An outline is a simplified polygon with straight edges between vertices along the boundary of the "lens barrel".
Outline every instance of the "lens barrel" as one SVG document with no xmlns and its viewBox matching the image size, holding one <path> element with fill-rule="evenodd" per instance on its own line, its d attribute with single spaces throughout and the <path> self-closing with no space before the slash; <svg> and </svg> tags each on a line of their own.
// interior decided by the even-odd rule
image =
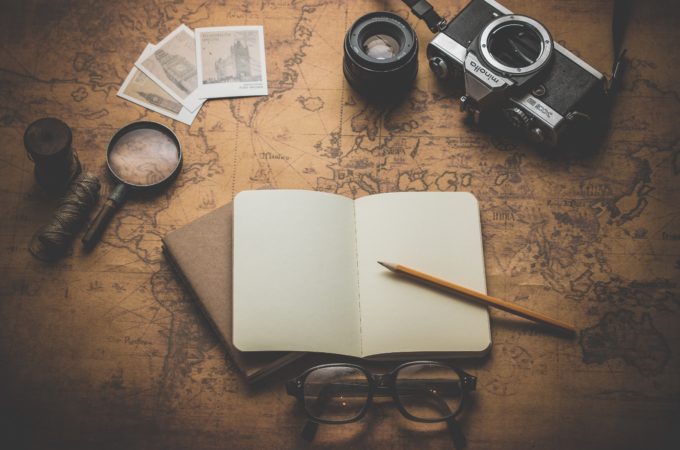
<svg viewBox="0 0 680 450">
<path fill-rule="evenodd" d="M 417 59 L 418 41 L 415 32 L 405 20 L 395 14 L 387 12 L 374 12 L 363 16 L 357 20 L 347 32 L 344 43 L 343 72 L 348 82 L 356 91 L 368 97 L 383 97 L 401 94 L 408 89 L 417 75 L 418 65 Z"/>
</svg>

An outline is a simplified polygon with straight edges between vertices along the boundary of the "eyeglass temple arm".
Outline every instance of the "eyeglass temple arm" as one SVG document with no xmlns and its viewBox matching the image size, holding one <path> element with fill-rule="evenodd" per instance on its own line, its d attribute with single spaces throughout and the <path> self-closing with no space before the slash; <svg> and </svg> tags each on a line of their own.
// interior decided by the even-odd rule
<svg viewBox="0 0 680 450">
<path fill-rule="evenodd" d="M 458 449 L 462 449 L 467 445 L 467 441 L 459 424 L 456 420 L 454 415 L 446 420 L 447 426 L 455 448 Z M 431 395 L 432 399 L 434 400 L 445 415 L 453 414 L 448 404 L 440 396 L 435 394 L 428 390 L 426 393 Z"/>
<path fill-rule="evenodd" d="M 285 384 L 287 394 L 295 397 L 303 401 L 302 382 L 298 379 L 294 379 L 292 380 L 288 380 Z M 308 419 L 306 423 L 301 432 L 301 436 L 305 441 L 310 442 L 314 439 L 318 429 L 318 423 Z"/>
<path fill-rule="evenodd" d="M 465 447 L 467 443 L 467 441 L 460 426 L 453 415 L 452 417 L 446 420 L 448 429 L 453 442 L 456 449 L 461 449 Z M 448 404 L 438 395 L 430 390 L 426 390 L 422 393 L 429 394 L 445 415 L 453 414 Z M 465 376 L 462 380 L 462 391 L 465 392 L 474 390 L 476 386 L 476 378 L 471 376 Z M 456 386 L 458 388 L 457 383 Z"/>
<path fill-rule="evenodd" d="M 310 442 L 313 440 L 317 432 L 319 424 L 310 419 L 308 419 L 306 423 L 301 432 L 301 436 L 305 441 Z"/>
<path fill-rule="evenodd" d="M 449 419 L 448 418 L 447 423 L 448 429 L 456 449 L 461 449 L 465 447 L 467 443 L 467 441 L 463 433 L 459 423 L 453 417 Z"/>
<path fill-rule="evenodd" d="M 456 420 L 454 415 L 446 420 L 447 426 L 455 448 L 457 449 L 461 449 L 465 447 L 467 443 L 466 439 L 458 422 Z M 447 402 L 441 398 L 438 394 L 433 392 L 430 390 L 425 390 L 420 392 L 429 396 L 430 396 L 445 415 L 453 414 Z M 474 390 L 474 383 L 468 389 Z M 466 389 L 463 383 L 463 390 Z M 465 380 L 462 381 L 465 383 Z"/>
</svg>

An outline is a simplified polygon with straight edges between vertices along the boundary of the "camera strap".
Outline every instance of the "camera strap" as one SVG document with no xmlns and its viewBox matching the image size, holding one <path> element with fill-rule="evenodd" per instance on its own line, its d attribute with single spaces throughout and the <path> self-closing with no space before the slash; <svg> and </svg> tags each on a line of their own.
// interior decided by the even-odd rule
<svg viewBox="0 0 680 450">
<path fill-rule="evenodd" d="M 629 20 L 631 3 L 630 0 L 615 0 L 613 8 L 612 26 L 613 50 L 616 57 L 612 70 L 612 76 L 608 83 L 607 90 L 608 95 L 613 95 L 619 89 L 625 63 L 626 49 L 622 49 L 625 33 Z"/>
<path fill-rule="evenodd" d="M 446 20 L 436 12 L 431 4 L 425 0 L 402 0 L 402 2 L 408 6 L 416 17 L 422 20 L 424 20 L 431 32 L 436 33 L 442 31 L 446 25 Z"/>
</svg>

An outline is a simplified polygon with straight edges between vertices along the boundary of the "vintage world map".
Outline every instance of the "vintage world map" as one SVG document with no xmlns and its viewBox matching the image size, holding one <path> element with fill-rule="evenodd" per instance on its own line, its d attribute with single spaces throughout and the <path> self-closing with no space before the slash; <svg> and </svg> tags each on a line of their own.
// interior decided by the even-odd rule
<svg viewBox="0 0 680 450">
<path fill-rule="evenodd" d="M 573 340 L 546 333 L 523 321 L 492 311 L 493 350 L 485 359 L 460 362 L 480 379 L 475 401 L 462 423 L 472 448 L 675 448 L 680 442 L 680 131 L 678 6 L 669 1 L 634 4 L 626 41 L 630 60 L 606 140 L 595 154 L 577 158 L 537 150 L 523 141 L 473 130 L 463 123 L 456 95 L 429 72 L 424 49 L 432 34 L 400 2 L 308 0 L 238 1 L 3 1 L 0 7 L 0 209 L 0 414 L 0 441 L 22 448 L 275 448 L 303 446 L 298 436 L 305 417 L 283 390 L 283 381 L 318 361 L 311 357 L 256 387 L 246 387 L 160 252 L 163 235 L 226 203 L 244 189 L 311 189 L 355 197 L 391 191 L 470 191 L 480 202 L 489 293 L 575 324 L 580 331 Z M 23 144 L 23 132 L 32 121 L 45 116 L 59 117 L 73 128 L 75 149 L 84 167 L 100 176 L 106 194 L 113 186 L 105 171 L 105 148 L 114 131 L 135 120 L 154 120 L 172 127 L 182 143 L 185 161 L 178 179 L 161 195 L 153 199 L 129 198 L 94 251 L 86 254 L 78 244 L 63 260 L 49 265 L 33 259 L 26 249 L 32 235 L 51 215 L 56 201 L 36 184 Z M 116 92 L 147 43 L 156 43 L 182 23 L 188 26 L 264 25 L 269 96 L 208 101 L 190 127 L 117 98 Z M 342 75 L 342 38 L 357 17 L 374 10 L 393 10 L 416 28 L 420 42 L 420 70 L 414 87 L 400 104 L 382 108 L 356 95 Z M 540 19 L 558 41 L 606 74 L 612 66 L 611 1 L 550 1 L 506 0 L 505 7 Z M 444 427 L 409 423 L 387 405 L 362 424 L 321 428 L 316 443 L 329 447 L 437 448 L 451 444 Z M 453 17 L 466 1 L 433 1 L 444 16 Z"/>
</svg>

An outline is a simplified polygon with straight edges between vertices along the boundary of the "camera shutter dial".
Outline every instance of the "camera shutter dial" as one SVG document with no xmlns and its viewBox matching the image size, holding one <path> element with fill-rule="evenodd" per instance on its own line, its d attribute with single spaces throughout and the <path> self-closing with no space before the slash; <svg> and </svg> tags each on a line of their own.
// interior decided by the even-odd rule
<svg viewBox="0 0 680 450">
<path fill-rule="evenodd" d="M 531 120 L 527 113 L 526 113 L 521 109 L 517 107 L 513 107 L 504 110 L 505 117 L 512 126 L 516 129 L 524 131 L 528 130 Z"/>
</svg>

